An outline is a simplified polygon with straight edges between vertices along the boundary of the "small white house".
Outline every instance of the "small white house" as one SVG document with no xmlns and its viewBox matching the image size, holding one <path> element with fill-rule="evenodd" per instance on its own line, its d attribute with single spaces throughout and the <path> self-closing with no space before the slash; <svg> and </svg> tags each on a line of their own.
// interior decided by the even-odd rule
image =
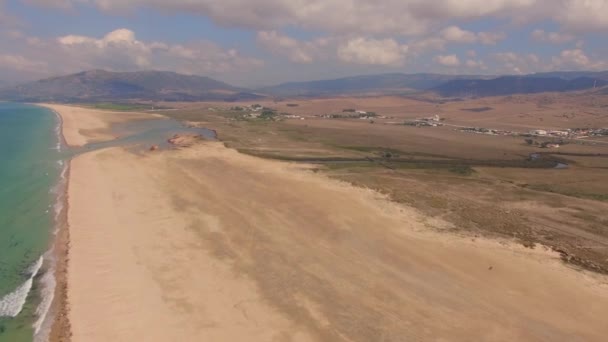
<svg viewBox="0 0 608 342">
<path fill-rule="evenodd" d="M 535 130 L 530 133 L 537 135 L 542 135 L 540 136 L 546 135 L 548 134 L 546 130 Z"/>
</svg>

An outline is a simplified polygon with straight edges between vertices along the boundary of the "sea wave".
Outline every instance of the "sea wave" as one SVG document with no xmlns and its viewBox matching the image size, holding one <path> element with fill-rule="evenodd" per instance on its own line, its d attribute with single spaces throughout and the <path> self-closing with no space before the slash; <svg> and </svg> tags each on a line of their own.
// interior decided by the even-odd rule
<svg viewBox="0 0 608 342">
<path fill-rule="evenodd" d="M 62 127 L 62 119 L 58 112 L 52 110 L 55 115 L 57 119 L 57 124 L 55 130 L 55 131 L 57 138 L 57 142 L 55 148 L 56 150 L 61 152 L 63 144 L 62 145 L 63 140 Z"/>
<path fill-rule="evenodd" d="M 50 266 L 40 278 L 40 292 L 41 300 L 36 310 L 36 320 L 32 326 L 34 329 L 34 342 L 43 341 L 48 341 L 48 337 L 51 329 L 52 320 L 46 319 L 49 313 L 54 299 L 56 285 L 55 272 L 55 266 L 56 262 L 53 248 L 45 254 L 45 260 L 47 260 Z"/>
<path fill-rule="evenodd" d="M 53 314 L 51 310 L 53 303 L 56 287 L 55 271 L 57 262 L 53 246 L 44 256 L 46 261 L 45 272 L 39 280 L 40 286 L 39 288 L 41 300 L 36 310 L 36 320 L 32 325 L 34 332 L 34 342 L 44 342 L 48 341 L 53 322 Z M 64 224 L 61 219 L 65 214 L 65 210 L 67 182 L 67 175 L 69 168 L 69 164 L 63 160 L 58 160 L 58 166 L 62 168 L 58 182 L 51 191 L 57 196 L 54 205 L 54 220 L 55 224 L 54 235 L 57 235 Z"/>
<path fill-rule="evenodd" d="M 28 268 L 28 278 L 25 282 L 12 292 L 0 298 L 0 317 L 16 317 L 22 310 L 26 302 L 27 297 L 33 285 L 34 278 L 39 272 L 44 260 L 42 255 L 35 263 Z"/>
</svg>

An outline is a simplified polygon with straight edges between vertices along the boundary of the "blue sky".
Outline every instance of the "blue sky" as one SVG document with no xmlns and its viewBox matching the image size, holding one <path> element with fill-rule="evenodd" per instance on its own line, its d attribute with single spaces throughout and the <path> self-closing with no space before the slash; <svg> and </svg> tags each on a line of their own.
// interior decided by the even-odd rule
<svg viewBox="0 0 608 342">
<path fill-rule="evenodd" d="M 458 74 L 517 74 L 558 70 L 608 70 L 608 45 L 605 38 L 608 31 L 608 0 L 388 0 L 372 2 L 365 0 L 96 0 L 0 0 L 0 81 L 17 82 L 97 68 L 120 71 L 157 69 L 209 76 L 238 85 L 248 86 L 386 72 L 428 72 Z"/>
</svg>

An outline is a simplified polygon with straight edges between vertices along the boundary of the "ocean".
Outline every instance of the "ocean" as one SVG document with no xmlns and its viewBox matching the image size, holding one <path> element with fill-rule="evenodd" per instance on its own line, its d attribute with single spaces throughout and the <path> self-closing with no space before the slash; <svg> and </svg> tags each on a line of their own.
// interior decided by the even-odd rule
<svg viewBox="0 0 608 342">
<path fill-rule="evenodd" d="M 49 328 L 44 325 L 54 291 L 53 262 L 53 254 L 50 250 L 62 208 L 65 189 L 65 181 L 66 163 L 61 141 L 59 119 L 51 110 L 31 105 L 7 103 L 0 103 L 0 304 L 0 341 L 14 342 L 44 340 Z"/>
</svg>

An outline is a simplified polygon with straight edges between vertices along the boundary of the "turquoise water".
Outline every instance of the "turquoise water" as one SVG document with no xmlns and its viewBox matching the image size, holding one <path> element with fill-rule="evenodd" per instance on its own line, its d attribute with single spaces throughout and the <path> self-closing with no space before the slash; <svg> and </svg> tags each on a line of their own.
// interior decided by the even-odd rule
<svg viewBox="0 0 608 342">
<path fill-rule="evenodd" d="M 23 341 L 32 341 L 35 330 L 34 326 L 45 313 L 43 292 L 44 282 L 49 257 L 43 264 L 43 255 L 48 251 L 50 239 L 53 235 L 56 217 L 57 187 L 61 178 L 63 167 L 59 141 L 57 117 L 50 110 L 30 105 L 6 103 L 0 103 L 0 297 L 0 341 L 18 342 Z"/>
</svg>

